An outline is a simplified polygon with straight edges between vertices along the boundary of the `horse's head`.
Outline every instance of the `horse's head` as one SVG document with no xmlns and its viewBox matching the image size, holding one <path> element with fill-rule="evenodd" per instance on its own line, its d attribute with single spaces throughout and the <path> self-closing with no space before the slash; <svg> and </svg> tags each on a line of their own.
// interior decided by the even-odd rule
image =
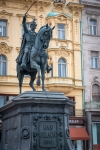
<svg viewBox="0 0 100 150">
<path fill-rule="evenodd" d="M 37 35 L 37 37 L 36 37 L 36 42 L 35 43 L 37 44 L 35 45 L 37 48 L 39 47 L 40 50 L 41 48 L 47 49 L 49 45 L 49 43 L 52 36 L 52 31 L 54 29 L 54 27 L 52 28 L 50 26 L 48 26 L 48 24 L 40 28 L 40 29 Z M 37 46 L 38 46 L 38 47 Z"/>
</svg>

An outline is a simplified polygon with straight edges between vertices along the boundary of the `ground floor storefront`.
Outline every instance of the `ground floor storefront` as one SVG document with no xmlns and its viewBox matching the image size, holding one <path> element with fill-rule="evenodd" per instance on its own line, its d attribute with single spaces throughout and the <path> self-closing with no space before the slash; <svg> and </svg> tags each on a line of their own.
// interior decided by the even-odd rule
<svg viewBox="0 0 100 150">
<path fill-rule="evenodd" d="M 86 146 L 86 141 L 89 140 L 89 136 L 86 130 L 85 123 L 85 118 L 83 117 L 78 118 L 80 117 L 72 117 L 69 119 L 70 127 L 70 133 L 71 139 L 73 143 L 75 150 L 88 150 Z"/>
<path fill-rule="evenodd" d="M 90 137 L 90 139 L 87 144 L 89 150 L 100 150 L 100 112 L 98 111 L 99 112 L 93 111 L 87 111 L 86 114 L 87 121 L 87 125 L 85 126 L 87 126 L 87 130 Z"/>
</svg>

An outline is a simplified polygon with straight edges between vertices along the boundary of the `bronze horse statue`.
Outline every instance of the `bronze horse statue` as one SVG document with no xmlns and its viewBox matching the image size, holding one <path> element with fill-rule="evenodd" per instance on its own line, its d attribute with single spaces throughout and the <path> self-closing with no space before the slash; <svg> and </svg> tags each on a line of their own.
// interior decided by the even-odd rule
<svg viewBox="0 0 100 150">
<path fill-rule="evenodd" d="M 34 81 L 36 78 L 36 74 L 38 74 L 37 84 L 39 87 L 41 83 L 40 82 L 40 77 L 42 80 L 42 90 L 45 91 L 47 90 L 45 89 L 44 84 L 45 74 L 47 70 L 47 74 L 48 73 L 52 70 L 51 69 L 48 65 L 48 60 L 47 62 L 48 57 L 48 53 L 46 51 L 47 47 L 48 48 L 50 40 L 52 36 L 52 31 L 54 28 L 55 27 L 51 28 L 48 24 L 40 28 L 40 30 L 39 30 L 35 40 L 35 44 L 34 45 L 30 51 L 29 61 L 24 69 L 21 68 L 21 64 L 17 63 L 17 76 L 19 81 L 20 93 L 21 93 L 22 86 L 24 75 L 29 75 L 30 77 L 30 84 L 29 82 L 30 87 L 34 90 L 32 91 L 36 91 L 36 89 L 34 87 Z"/>
</svg>

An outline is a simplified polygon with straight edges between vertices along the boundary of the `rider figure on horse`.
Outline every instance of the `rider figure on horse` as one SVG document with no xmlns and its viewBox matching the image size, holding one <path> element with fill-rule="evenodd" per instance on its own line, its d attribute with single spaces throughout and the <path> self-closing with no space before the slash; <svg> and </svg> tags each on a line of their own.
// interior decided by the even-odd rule
<svg viewBox="0 0 100 150">
<path fill-rule="evenodd" d="M 21 64 L 21 68 L 25 68 L 27 64 L 27 62 L 29 62 L 30 55 L 30 51 L 32 48 L 32 46 L 34 46 L 35 41 L 37 34 L 35 31 L 37 25 L 35 21 L 36 21 L 35 17 L 32 22 L 30 24 L 30 31 L 27 27 L 26 23 L 26 19 L 27 17 L 25 13 L 25 17 L 24 15 L 22 23 L 23 24 L 24 32 L 23 38 L 20 51 L 19 55 L 16 60 L 17 62 L 17 63 Z"/>
</svg>

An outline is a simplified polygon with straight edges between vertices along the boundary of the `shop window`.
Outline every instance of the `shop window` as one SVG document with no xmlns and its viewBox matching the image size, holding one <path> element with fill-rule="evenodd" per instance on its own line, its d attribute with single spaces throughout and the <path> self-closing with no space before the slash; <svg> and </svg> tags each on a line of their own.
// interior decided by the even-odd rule
<svg viewBox="0 0 100 150">
<path fill-rule="evenodd" d="M 7 65 L 7 61 L 5 56 L 4 55 L 0 55 L 0 75 L 6 75 Z"/>
<path fill-rule="evenodd" d="M 63 24 L 58 24 L 58 38 L 61 39 L 65 39 L 65 25 Z"/>
<path fill-rule="evenodd" d="M 77 141 L 72 141 L 73 145 L 75 150 L 84 150 L 83 147 L 83 141 L 81 140 L 75 140 Z"/>
<path fill-rule="evenodd" d="M 30 23 L 26 23 L 27 28 L 30 30 Z M 24 29 L 22 25 L 22 37 L 24 33 Z"/>
<path fill-rule="evenodd" d="M 100 93 L 99 95 L 100 92 L 100 88 L 98 84 L 93 84 L 92 89 L 92 99 L 95 101 L 100 101 Z"/>
<path fill-rule="evenodd" d="M 0 36 L 5 36 L 3 37 L 7 36 L 7 21 L 3 20 L 0 20 Z"/>
<path fill-rule="evenodd" d="M 66 77 L 66 61 L 62 58 L 61 57 L 58 61 L 58 76 L 61 77 Z"/>
<path fill-rule="evenodd" d="M 95 51 L 91 51 L 91 68 L 98 68 L 98 52 Z"/>
<path fill-rule="evenodd" d="M 100 123 L 93 123 L 92 126 L 93 140 L 93 145 L 100 145 Z"/>
<path fill-rule="evenodd" d="M 97 26 L 97 21 L 92 19 L 90 21 L 90 34 L 92 35 L 96 35 L 96 31 L 97 29 L 96 24 Z"/>
</svg>

